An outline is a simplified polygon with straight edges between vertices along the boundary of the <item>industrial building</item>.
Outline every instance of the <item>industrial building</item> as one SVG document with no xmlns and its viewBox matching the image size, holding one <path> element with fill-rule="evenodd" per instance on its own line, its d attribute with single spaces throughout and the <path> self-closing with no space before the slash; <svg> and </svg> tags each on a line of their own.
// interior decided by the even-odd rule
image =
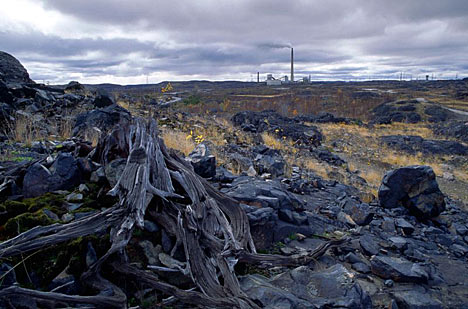
<svg viewBox="0 0 468 309">
<path fill-rule="evenodd" d="M 291 48 L 291 54 L 290 58 L 291 64 L 290 78 L 286 75 L 280 78 L 276 78 L 271 74 L 267 74 L 266 84 L 269 86 L 276 86 L 284 84 L 288 84 L 296 82 L 294 78 L 294 51 L 292 47 Z M 301 80 L 301 81 L 305 83 L 308 83 L 311 79 L 306 77 Z M 257 73 L 257 81 L 259 81 L 259 73 Z"/>
</svg>

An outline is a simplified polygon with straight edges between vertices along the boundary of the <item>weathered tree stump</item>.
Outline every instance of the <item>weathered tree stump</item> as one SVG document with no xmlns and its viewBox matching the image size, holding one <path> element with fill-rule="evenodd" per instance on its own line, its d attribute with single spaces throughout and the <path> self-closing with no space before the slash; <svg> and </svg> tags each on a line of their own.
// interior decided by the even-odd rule
<svg viewBox="0 0 468 309">
<path fill-rule="evenodd" d="M 0 258 L 22 254 L 76 238 L 109 230 L 111 245 L 110 249 L 82 275 L 81 282 L 97 294 L 91 296 L 69 295 L 53 292 L 43 292 L 14 286 L 0 290 L 0 297 L 19 296 L 29 297 L 55 304 L 88 304 L 100 307 L 127 308 L 126 296 L 122 289 L 103 277 L 101 270 L 104 265 L 131 280 L 190 304 L 218 308 L 259 308 L 257 304 L 241 291 L 233 266 L 240 261 L 246 263 L 291 266 L 309 262 L 323 254 L 329 247 L 337 245 L 342 241 L 329 242 L 313 251 L 290 257 L 262 254 L 257 254 L 250 232 L 248 218 L 236 201 L 218 192 L 206 181 L 194 173 L 190 164 L 167 149 L 159 137 L 156 122 L 137 119 L 131 125 L 114 129 L 112 133 L 101 139 L 93 156 L 104 165 L 119 157 L 127 158 L 127 164 L 118 182 L 109 194 L 119 196 L 119 203 L 110 208 L 71 223 L 36 227 L 0 244 Z M 175 237 L 177 241 L 172 251 L 173 256 L 177 248 L 182 248 L 186 258 L 176 270 L 188 275 L 196 286 L 196 290 L 186 291 L 162 281 L 150 271 L 141 270 L 128 263 L 126 248 L 135 226 L 144 228 L 144 217 L 147 212 L 168 234 Z"/>
</svg>

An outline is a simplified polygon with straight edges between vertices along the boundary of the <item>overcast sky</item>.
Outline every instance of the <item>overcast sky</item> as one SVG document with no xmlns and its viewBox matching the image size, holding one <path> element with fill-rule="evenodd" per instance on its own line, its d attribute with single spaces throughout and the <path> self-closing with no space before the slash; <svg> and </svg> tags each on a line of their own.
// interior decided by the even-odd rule
<svg viewBox="0 0 468 309">
<path fill-rule="evenodd" d="M 468 77 L 468 0 L 228 0 L 164 1 L 150 0 L 0 0 L 0 50 L 11 53 L 23 63 L 34 80 L 41 82 L 62 83 L 75 80 L 85 83 L 97 83 L 110 82 L 124 84 L 154 83 L 166 80 L 246 80 L 256 79 L 256 72 L 273 74 L 278 77 L 289 73 L 290 46 L 294 46 L 296 77 L 311 75 L 314 80 L 326 79 L 395 78 L 403 71 L 407 77 L 420 78 L 427 74 L 442 78 Z"/>
</svg>

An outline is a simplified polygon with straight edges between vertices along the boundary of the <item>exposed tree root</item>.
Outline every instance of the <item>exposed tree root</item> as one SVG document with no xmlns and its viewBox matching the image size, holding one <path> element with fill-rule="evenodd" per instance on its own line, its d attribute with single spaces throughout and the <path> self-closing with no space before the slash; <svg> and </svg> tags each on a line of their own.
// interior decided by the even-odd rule
<svg viewBox="0 0 468 309">
<path fill-rule="evenodd" d="M 58 304 L 88 304 L 104 307 L 126 308 L 127 300 L 122 289 L 101 276 L 101 267 L 106 263 L 119 273 L 186 303 L 203 306 L 221 308 L 258 308 L 259 306 L 243 293 L 234 271 L 235 264 L 240 261 L 246 263 L 289 266 L 307 263 L 324 254 L 329 247 L 340 245 L 343 241 L 327 242 L 314 251 L 291 257 L 257 254 L 250 232 L 248 218 L 237 202 L 215 190 L 210 184 L 196 174 L 186 161 L 167 150 L 159 137 L 156 122 L 137 119 L 131 126 L 118 128 L 99 142 L 94 155 L 103 165 L 119 157 L 127 158 L 127 164 L 117 184 L 109 193 L 119 197 L 119 204 L 75 222 L 34 228 L 0 244 L 0 257 L 8 257 L 50 246 L 79 237 L 110 230 L 111 248 L 81 276 L 81 281 L 97 294 L 93 296 L 73 296 L 52 292 L 44 292 L 15 287 L 10 287 L 0 291 L 0 297 L 25 296 Z M 144 228 L 144 217 L 147 212 L 166 232 L 177 239 L 171 255 L 180 247 L 185 254 L 183 273 L 188 274 L 199 291 L 186 291 L 161 281 L 150 271 L 144 271 L 128 264 L 125 248 L 131 238 L 134 227 Z"/>
</svg>

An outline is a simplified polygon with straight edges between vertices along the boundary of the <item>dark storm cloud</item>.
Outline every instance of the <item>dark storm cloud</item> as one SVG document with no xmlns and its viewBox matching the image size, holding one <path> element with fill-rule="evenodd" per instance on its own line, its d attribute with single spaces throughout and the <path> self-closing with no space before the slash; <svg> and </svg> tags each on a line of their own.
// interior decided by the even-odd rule
<svg viewBox="0 0 468 309">
<path fill-rule="evenodd" d="M 87 76 L 111 75 L 130 76 L 160 72 L 173 75 L 221 77 L 225 74 L 247 74 L 258 71 L 284 74 L 288 72 L 289 48 L 294 46 L 297 74 L 312 74 L 342 77 L 347 74 L 354 76 L 361 74 L 393 74 L 402 70 L 420 72 L 427 70 L 443 72 L 455 71 L 467 74 L 466 66 L 468 51 L 468 0 L 375 0 L 371 1 L 357 0 L 291 0 L 240 0 L 236 1 L 212 0 L 187 1 L 123 0 L 68 1 L 56 0 L 42 0 L 44 7 L 72 18 L 79 23 L 101 27 L 111 39 L 98 38 L 96 33 L 82 33 L 79 39 L 64 38 L 53 34 L 46 35 L 39 32 L 20 33 L 0 31 L 1 49 L 20 55 L 30 63 L 47 62 L 55 65 L 62 75 L 79 71 Z"/>
<path fill-rule="evenodd" d="M 152 48 L 151 44 L 140 42 L 136 40 L 126 39 L 108 39 L 106 40 L 101 38 L 97 39 L 66 39 L 53 35 L 46 35 L 39 32 L 17 33 L 0 31 L 0 42 L 2 42 L 2 49 L 7 51 L 18 52 L 26 51 L 30 53 L 35 53 L 44 56 L 57 58 L 69 56 L 83 55 L 88 52 L 92 52 L 99 51 L 108 54 L 119 53 L 123 54 L 138 51 L 147 50 Z"/>
</svg>

